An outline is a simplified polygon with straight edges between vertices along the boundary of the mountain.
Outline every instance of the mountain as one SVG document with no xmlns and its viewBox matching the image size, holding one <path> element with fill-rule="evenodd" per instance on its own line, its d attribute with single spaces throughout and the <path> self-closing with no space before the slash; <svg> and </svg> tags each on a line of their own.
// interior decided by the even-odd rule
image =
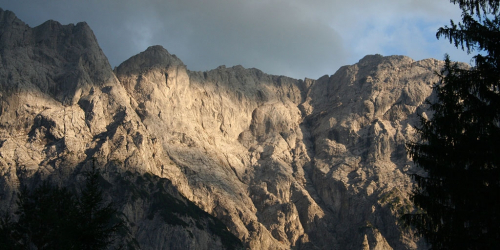
<svg viewBox="0 0 500 250">
<path fill-rule="evenodd" d="M 48 179 L 57 184 L 76 188 L 74 184 L 94 162 L 102 170 L 108 199 L 114 201 L 126 217 L 138 249 L 234 249 L 242 242 L 247 249 L 420 249 L 427 246 L 401 225 L 399 215 L 414 208 L 407 198 L 414 184 L 407 174 L 420 172 L 406 155 L 405 142 L 413 139 L 419 115 L 427 116 L 424 101 L 432 96 L 432 84 L 439 80 L 435 74 L 445 63 L 434 59 L 416 61 L 404 56 L 367 55 L 356 64 L 342 67 L 334 75 L 302 80 L 265 74 L 261 70 L 222 66 L 206 72 L 189 71 L 181 60 L 160 46 L 153 46 L 127 60 L 113 70 L 88 25 L 84 23 L 65 25 L 50 20 L 32 29 L 9 11 L 0 11 L 0 209 L 14 209 L 17 190 L 22 183 L 34 188 L 42 180 Z"/>
</svg>

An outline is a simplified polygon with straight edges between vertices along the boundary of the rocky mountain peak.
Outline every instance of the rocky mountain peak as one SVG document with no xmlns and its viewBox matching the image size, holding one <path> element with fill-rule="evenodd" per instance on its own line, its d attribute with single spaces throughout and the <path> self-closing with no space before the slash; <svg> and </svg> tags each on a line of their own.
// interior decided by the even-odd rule
<svg viewBox="0 0 500 250">
<path fill-rule="evenodd" d="M 34 28 L 37 35 L 37 43 L 43 42 L 47 45 L 52 46 L 60 46 L 71 41 L 67 38 L 71 38 L 76 41 L 72 43 L 80 48 L 84 47 L 88 47 L 90 48 L 98 46 L 97 40 L 92 30 L 86 22 L 80 22 L 76 24 L 61 25 L 63 24 L 53 20 L 49 20 Z"/>
<path fill-rule="evenodd" d="M 19 126 L 28 128 L 33 124 L 33 120 L 24 119 L 24 115 L 30 116 L 39 112 L 48 106 L 59 105 L 70 106 L 78 103 L 81 98 L 89 94 L 93 86 L 102 86 L 108 84 L 118 84 L 106 57 L 102 51 L 93 32 L 86 23 L 63 25 L 55 21 L 48 21 L 36 27 L 32 28 L 21 21 L 10 11 L 0 11 L 0 55 L 1 59 L 0 64 L 0 94 L 0 107 L 4 113 L 0 118 L 0 123 L 9 128 L 14 128 Z M 38 100 L 31 107 L 29 112 L 17 113 L 25 109 L 24 105 L 35 99 Z"/>
<path fill-rule="evenodd" d="M 356 65 L 360 67 L 364 67 L 368 66 L 373 67 L 378 67 L 379 65 L 386 64 L 392 65 L 405 64 L 413 62 L 414 60 L 409 57 L 400 55 L 384 56 L 383 56 L 379 54 L 374 54 L 376 55 L 367 55 L 360 60 L 359 61 Z"/>
<path fill-rule="evenodd" d="M 24 41 L 20 38 L 24 36 L 24 34 L 30 30 L 29 26 L 19 19 L 17 17 L 14 13 L 8 10 L 4 10 L 0 8 L 0 48 L 4 50 L 9 49 L 17 45 L 21 45 Z"/>
<path fill-rule="evenodd" d="M 164 48 L 161 45 L 149 46 L 145 51 L 144 51 L 130 58 L 121 64 L 116 68 L 116 72 L 118 75 L 129 74 L 136 74 L 146 69 L 157 68 L 167 68 L 171 66 L 184 66 L 183 62 L 176 56 L 171 54 Z"/>
<path fill-rule="evenodd" d="M 0 9 L 0 24 L 2 28 L 6 27 L 8 25 L 6 24 L 11 25 L 15 23 L 13 22 L 16 22 L 24 24 L 25 23 L 18 19 L 14 12 L 7 10 L 3 10 L 1 7 Z M 2 30 L 3 32 L 3 29 Z"/>
<path fill-rule="evenodd" d="M 18 26 L 19 24 L 23 25 L 27 25 L 24 22 L 17 18 L 17 17 L 14 12 L 0 8 L 0 23 L 1 27 L 12 26 Z"/>
</svg>

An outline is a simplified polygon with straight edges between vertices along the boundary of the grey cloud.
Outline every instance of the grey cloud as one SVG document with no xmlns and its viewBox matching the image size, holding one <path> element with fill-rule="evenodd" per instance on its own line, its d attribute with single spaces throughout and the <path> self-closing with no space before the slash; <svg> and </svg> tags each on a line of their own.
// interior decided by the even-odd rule
<svg viewBox="0 0 500 250">
<path fill-rule="evenodd" d="M 441 45 L 444 41 L 429 40 L 434 34 L 425 35 L 420 24 L 411 22 L 425 21 L 443 25 L 458 12 L 446 1 L 420 0 L 383 0 L 379 1 L 361 0 L 344 1 L 336 0 L 257 0 L 251 1 L 217 0 L 208 1 L 196 0 L 172 0 L 168 1 L 152 0 L 92 0 L 86 1 L 40 0 L 24 0 L 10 1 L 0 0 L 0 7 L 14 11 L 23 20 L 33 27 L 48 19 L 54 19 L 64 24 L 85 21 L 90 25 L 113 66 L 144 50 L 149 46 L 159 44 L 182 59 L 190 70 L 208 70 L 223 64 L 229 66 L 240 64 L 246 67 L 255 67 L 272 74 L 280 74 L 298 78 L 316 78 L 324 74 L 332 74 L 342 65 L 354 63 L 366 54 L 379 53 L 383 54 L 402 53 L 421 59 L 425 57 L 437 57 L 441 60 L 443 53 L 457 51 L 452 48 Z"/>
</svg>

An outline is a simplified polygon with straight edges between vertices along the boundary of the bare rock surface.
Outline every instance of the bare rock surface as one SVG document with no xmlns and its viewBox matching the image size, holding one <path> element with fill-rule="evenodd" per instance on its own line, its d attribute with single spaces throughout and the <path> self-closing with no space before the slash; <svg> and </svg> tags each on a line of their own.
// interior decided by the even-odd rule
<svg viewBox="0 0 500 250">
<path fill-rule="evenodd" d="M 302 80 L 265 74 L 261 70 L 222 66 L 206 72 L 190 72 L 180 59 L 160 46 L 153 46 L 124 62 L 113 71 L 87 24 L 63 25 L 51 20 L 32 29 L 14 16 L 12 12 L 0 10 L 0 203 L 2 210 L 15 206 L 15 193 L 20 184 L 36 185 L 39 180 L 48 178 L 61 185 L 70 185 L 96 159 L 111 187 L 110 199 L 119 199 L 122 210 L 132 225 L 132 231 L 142 249 L 215 249 L 228 247 L 225 233 L 212 228 L 219 220 L 250 249 L 420 249 L 426 246 L 410 232 L 402 230 L 398 217 L 413 208 L 407 197 L 413 184 L 407 174 L 417 172 L 406 155 L 404 144 L 413 138 L 419 115 L 425 115 L 424 100 L 432 94 L 432 84 L 438 81 L 434 72 L 442 69 L 444 62 L 432 59 L 416 61 L 404 56 L 367 56 L 354 65 L 341 67 L 334 75 Z M 187 205 L 194 204 L 208 214 L 200 220 L 193 214 L 172 213 L 178 224 L 160 218 L 171 204 L 157 204 L 152 197 L 167 195 Z M 149 188 L 146 183 L 161 184 L 162 188 Z"/>
<path fill-rule="evenodd" d="M 156 180 L 145 176 L 161 176 L 165 170 L 171 179 L 182 183 L 184 176 L 165 153 L 162 146 L 148 130 L 132 107 L 126 90 L 116 77 L 100 48 L 91 29 L 84 23 L 64 26 L 54 21 L 49 21 L 32 29 L 14 16 L 12 12 L 0 10 L 0 53 L 1 59 L 0 80 L 0 204 L 3 211 L 15 207 L 16 192 L 21 184 L 33 187 L 42 179 L 50 178 L 55 184 L 74 187 L 75 181 L 82 178 L 82 173 L 93 164 L 100 166 L 108 183 L 109 199 L 119 204 L 129 223 L 132 235 L 143 249 L 230 249 L 238 245 L 220 221 L 209 215 L 184 198 L 170 181 Z"/>
</svg>

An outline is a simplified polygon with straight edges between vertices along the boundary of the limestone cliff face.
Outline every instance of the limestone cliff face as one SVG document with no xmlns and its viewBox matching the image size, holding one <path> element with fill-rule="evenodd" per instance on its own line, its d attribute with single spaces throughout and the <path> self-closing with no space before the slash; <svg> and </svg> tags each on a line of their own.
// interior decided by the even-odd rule
<svg viewBox="0 0 500 250">
<path fill-rule="evenodd" d="M 42 179 L 50 178 L 56 184 L 77 188 L 73 185 L 94 162 L 101 168 L 108 183 L 107 188 L 108 199 L 115 201 L 126 216 L 133 236 L 143 249 L 232 249 L 238 245 L 238 240 L 227 231 L 220 221 L 202 211 L 182 195 L 168 179 L 157 179 L 168 166 L 175 166 L 163 152 L 162 144 L 147 129 L 131 105 L 127 91 L 115 76 L 106 58 L 99 47 L 93 33 L 85 23 L 63 26 L 51 20 L 32 29 L 15 17 L 12 12 L 0 10 L 0 109 L 0 203 L 2 212 L 15 206 L 16 191 L 21 183 L 33 187 Z M 176 169 L 180 176 L 171 180 L 183 182 L 179 168 L 169 171 L 174 177 Z M 134 246 L 134 241 L 128 242 Z"/>
<path fill-rule="evenodd" d="M 310 171 L 311 179 L 322 201 L 334 213 L 336 230 L 344 231 L 352 230 L 348 242 L 361 242 L 367 234 L 371 250 L 382 244 L 386 248 L 390 246 L 396 249 L 413 248 L 417 247 L 410 234 L 401 233 L 398 223 L 398 216 L 412 208 L 406 196 L 413 185 L 407 174 L 417 171 L 406 156 L 404 144 L 413 138 L 414 128 L 418 121 L 417 114 L 425 115 L 422 103 L 432 92 L 432 84 L 438 81 L 434 73 L 443 67 L 443 62 L 431 59 L 416 62 L 407 57 L 399 56 L 384 57 L 376 55 L 365 57 L 355 65 L 343 67 L 333 76 L 320 78 L 311 87 L 308 94 L 310 98 L 301 106 L 309 114 L 305 119 L 310 128 L 314 151 L 313 163 Z M 352 225 L 362 229 L 365 233 L 356 234 Z"/>
<path fill-rule="evenodd" d="M 334 75 L 302 80 L 265 74 L 259 70 L 222 66 L 208 72 L 192 72 L 176 57 L 160 46 L 153 46 L 124 62 L 113 71 L 89 27 L 84 23 L 63 26 L 51 20 L 35 28 L 28 27 L 11 12 L 0 10 L 0 193 L 2 210 L 13 206 L 18 184 L 36 185 L 38 180 L 48 178 L 62 185 L 70 185 L 96 159 L 110 185 L 108 198 L 117 200 L 132 226 L 133 235 L 143 249 L 209 249 L 231 247 L 225 227 L 250 249 L 415 249 L 426 247 L 409 232 L 402 230 L 397 217 L 412 207 L 407 198 L 413 184 L 407 174 L 418 171 L 406 156 L 404 144 L 413 138 L 417 115 L 425 113 L 424 100 L 432 94 L 431 86 L 438 80 L 434 73 L 442 68 L 443 62 L 432 59 L 416 61 L 404 56 L 367 56 L 354 65 L 342 67 Z M 157 203 L 158 195 L 181 201 L 189 208 L 192 203 L 209 214 L 202 216 L 167 209 L 175 203 Z M 170 216 L 181 219 L 176 223 L 164 218 Z M 225 226 L 214 227 L 220 219 Z"/>
</svg>

